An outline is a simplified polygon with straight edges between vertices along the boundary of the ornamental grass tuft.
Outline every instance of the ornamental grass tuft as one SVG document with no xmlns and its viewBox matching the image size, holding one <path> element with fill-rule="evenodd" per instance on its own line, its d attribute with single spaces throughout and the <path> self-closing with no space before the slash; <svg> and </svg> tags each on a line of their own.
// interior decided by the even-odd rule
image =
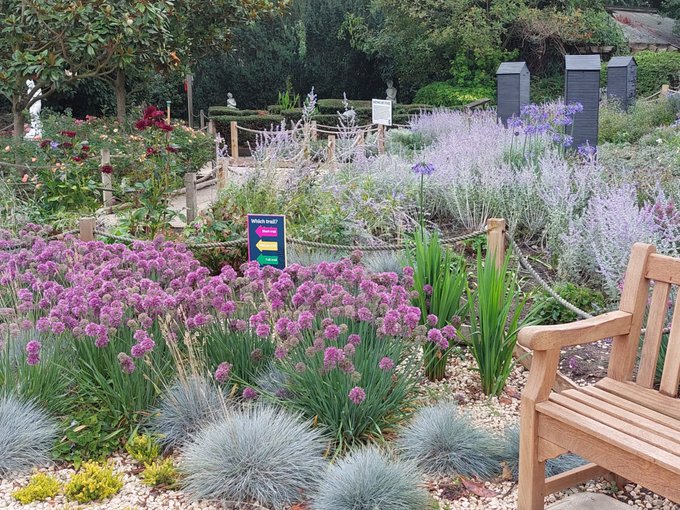
<svg viewBox="0 0 680 510">
<path fill-rule="evenodd" d="M 500 441 L 484 430 L 474 426 L 468 417 L 459 413 L 456 405 L 451 403 L 439 403 L 419 410 L 409 425 L 402 430 L 397 444 L 403 457 L 416 462 L 421 469 L 430 474 L 442 474 L 489 479 L 499 474 L 503 455 L 503 447 Z"/>
<path fill-rule="evenodd" d="M 159 404 L 151 420 L 150 426 L 159 443 L 167 449 L 181 446 L 203 427 L 217 420 L 224 414 L 226 406 L 225 397 L 219 388 L 207 379 L 197 376 L 190 376 L 186 378 L 179 379 L 162 394 Z"/>
<path fill-rule="evenodd" d="M 192 443 L 187 444 L 181 458 L 179 469 L 184 476 L 184 489 L 195 499 L 214 499 L 236 503 L 257 503 L 278 509 L 299 501 L 316 488 L 320 475 L 325 468 L 324 454 L 327 444 L 318 428 L 313 430 L 310 423 L 301 422 L 297 416 L 275 407 L 256 405 L 244 409 L 227 413 L 223 418 L 201 431 Z"/>
<path fill-rule="evenodd" d="M 23 471 L 44 463 L 48 462 L 50 449 L 54 442 L 57 432 L 56 423 L 41 409 L 32 401 L 22 401 L 11 395 L 0 395 L 0 476 L 5 476 L 11 473 Z"/>
<path fill-rule="evenodd" d="M 394 460 L 375 447 L 365 447 L 351 453 L 331 467 L 322 481 L 319 489 L 312 502 L 312 510 L 421 510 L 429 507 L 428 493 L 420 486 L 421 474 L 414 463 Z"/>
</svg>

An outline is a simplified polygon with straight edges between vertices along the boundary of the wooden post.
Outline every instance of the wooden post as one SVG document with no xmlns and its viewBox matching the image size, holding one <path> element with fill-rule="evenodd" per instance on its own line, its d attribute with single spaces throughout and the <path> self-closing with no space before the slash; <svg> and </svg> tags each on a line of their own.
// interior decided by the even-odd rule
<svg viewBox="0 0 680 510">
<path fill-rule="evenodd" d="M 187 224 L 189 224 L 195 220 L 197 213 L 196 179 L 196 173 L 192 172 L 189 172 L 184 175 L 184 181 L 186 193 L 186 206 L 187 210 L 186 219 Z"/>
<path fill-rule="evenodd" d="M 379 123 L 378 128 L 377 136 L 378 152 L 380 154 L 384 154 L 385 152 L 385 126 Z"/>
<path fill-rule="evenodd" d="M 193 128 L 193 74 L 187 74 L 185 78 L 186 82 L 187 97 L 188 119 L 188 124 L 189 128 Z"/>
<path fill-rule="evenodd" d="M 317 121 L 311 121 L 311 140 L 316 141 L 318 138 L 317 125 Z"/>
<path fill-rule="evenodd" d="M 328 162 L 332 165 L 330 166 L 335 166 L 335 156 L 336 140 L 336 136 L 334 135 L 328 135 Z"/>
<path fill-rule="evenodd" d="M 100 172 L 101 174 L 103 204 L 104 208 L 110 208 L 113 204 L 112 181 L 112 177 L 111 173 Z M 106 148 L 101 149 L 101 169 L 106 165 L 110 165 L 110 150 Z"/>
<path fill-rule="evenodd" d="M 79 237 L 81 241 L 93 241 L 94 239 L 95 222 L 96 222 L 95 218 L 91 217 L 82 218 L 79 222 Z"/>
<path fill-rule="evenodd" d="M 661 88 L 660 95 L 664 97 L 667 97 L 669 94 L 670 89 L 670 85 L 668 84 L 663 84 Z"/>
<path fill-rule="evenodd" d="M 238 150 L 238 130 L 236 121 L 230 121 L 230 133 L 232 158 L 235 164 L 238 163 L 238 159 L 239 155 Z"/>
<path fill-rule="evenodd" d="M 357 147 L 363 147 L 365 144 L 365 135 L 364 130 L 360 130 L 358 135 L 357 138 Z"/>
<path fill-rule="evenodd" d="M 199 113 L 199 124 L 200 130 L 204 130 L 205 128 L 206 123 L 205 122 L 205 113 L 203 109 L 201 109 Z"/>
<path fill-rule="evenodd" d="M 227 177 L 227 163 L 226 159 L 222 158 L 217 161 L 216 172 L 216 183 L 217 193 L 219 194 L 220 191 L 226 187 Z"/>
<path fill-rule="evenodd" d="M 505 260 L 505 235 L 506 223 L 504 219 L 498 218 L 489 218 L 487 221 L 487 250 L 491 253 L 495 260 L 496 267 L 500 269 L 503 265 Z"/>
<path fill-rule="evenodd" d="M 168 100 L 166 102 L 167 113 L 166 111 L 166 121 L 169 126 L 171 123 L 171 102 L 172 101 Z"/>
<path fill-rule="evenodd" d="M 216 133 L 216 131 L 213 119 L 209 119 L 208 122 L 208 134 L 213 135 L 213 137 Z"/>
</svg>

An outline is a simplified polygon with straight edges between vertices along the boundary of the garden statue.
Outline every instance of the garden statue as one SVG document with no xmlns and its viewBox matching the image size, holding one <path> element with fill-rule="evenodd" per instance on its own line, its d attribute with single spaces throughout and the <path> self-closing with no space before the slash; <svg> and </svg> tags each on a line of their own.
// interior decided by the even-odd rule
<svg viewBox="0 0 680 510">
<path fill-rule="evenodd" d="M 393 84 L 393 80 L 389 79 L 387 82 L 388 87 L 386 91 L 387 99 L 391 101 L 395 106 L 397 102 L 397 90 L 394 86 Z"/>
<path fill-rule="evenodd" d="M 42 137 L 42 127 L 40 119 L 41 105 L 41 100 L 37 100 L 29 107 L 30 120 L 31 128 L 25 136 L 26 139 L 38 139 Z M 29 96 L 35 87 L 35 83 L 31 78 L 25 81 L 28 89 Z M 40 96 L 42 91 L 38 89 L 35 95 Z"/>
<path fill-rule="evenodd" d="M 339 114 L 345 121 L 352 122 L 356 119 L 356 111 L 352 108 L 350 108 Z"/>
<path fill-rule="evenodd" d="M 227 102 L 227 107 L 232 109 L 236 109 L 237 108 L 236 101 L 233 97 L 233 95 L 230 91 L 227 96 L 228 97 Z"/>
</svg>

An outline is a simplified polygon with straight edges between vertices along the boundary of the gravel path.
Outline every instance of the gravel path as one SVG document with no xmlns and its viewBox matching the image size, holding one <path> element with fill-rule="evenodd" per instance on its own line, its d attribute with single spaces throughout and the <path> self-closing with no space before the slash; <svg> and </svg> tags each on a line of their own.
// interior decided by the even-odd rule
<svg viewBox="0 0 680 510">
<path fill-rule="evenodd" d="M 478 425 L 499 434 L 508 427 L 518 422 L 520 393 L 528 374 L 520 365 L 513 370 L 504 394 L 499 397 L 486 398 L 481 392 L 479 378 L 473 369 L 474 363 L 468 355 L 462 358 L 453 357 L 448 365 L 446 378 L 439 383 L 423 382 L 419 390 L 423 405 L 440 400 L 454 399 Z M 205 510 L 234 509 L 238 507 L 211 502 L 192 503 L 183 491 L 157 490 L 142 484 L 138 476 L 139 466 L 126 455 L 118 455 L 111 458 L 116 471 L 124 474 L 125 486 L 117 495 L 107 501 L 83 505 L 67 502 L 63 495 L 45 502 L 21 505 L 11 497 L 11 493 L 28 482 L 30 475 L 0 480 L 0 508 L 6 510 L 28 509 L 33 510 L 68 510 L 83 509 L 112 510 L 201 509 Z M 467 509 L 506 510 L 516 509 L 517 486 L 515 482 L 504 480 L 477 484 L 477 492 L 487 489 L 486 497 L 481 497 L 469 491 L 458 480 L 447 477 L 427 478 L 423 482 L 435 499 L 439 500 L 441 510 Z M 552 503 L 573 492 L 590 491 L 611 495 L 635 508 L 680 510 L 680 507 L 635 485 L 628 485 L 623 492 L 613 494 L 611 484 L 603 480 L 589 483 L 566 492 L 549 496 L 548 502 Z M 74 473 L 73 469 L 51 466 L 40 470 L 53 474 L 64 483 Z M 240 506 L 240 510 L 268 510 L 258 506 Z"/>
</svg>

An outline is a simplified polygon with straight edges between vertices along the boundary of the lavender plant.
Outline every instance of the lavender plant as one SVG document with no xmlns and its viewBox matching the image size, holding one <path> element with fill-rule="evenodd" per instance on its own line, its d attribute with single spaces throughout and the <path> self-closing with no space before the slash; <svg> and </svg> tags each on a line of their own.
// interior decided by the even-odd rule
<svg viewBox="0 0 680 510">
<path fill-rule="evenodd" d="M 453 475 L 489 479 L 497 475 L 500 470 L 504 445 L 485 430 L 475 427 L 467 416 L 461 414 L 455 404 L 443 402 L 435 405 L 422 408 L 418 411 L 410 423 L 401 430 L 397 443 L 401 455 L 405 458 L 416 462 L 422 470 L 430 474 Z"/>
<path fill-rule="evenodd" d="M 45 463 L 49 460 L 49 452 L 56 437 L 57 431 L 56 423 L 41 409 L 33 401 L 23 401 L 12 395 L 6 394 L 0 394 L 0 476 L 6 476 L 11 473 L 27 470 Z"/>
<path fill-rule="evenodd" d="M 324 453 L 326 443 L 319 429 L 300 421 L 298 417 L 278 408 L 256 405 L 243 410 L 228 413 L 220 420 L 198 433 L 192 442 L 186 446 L 180 461 L 179 469 L 185 475 L 183 482 L 186 492 L 194 499 L 215 499 L 240 504 L 253 502 L 279 509 L 302 500 L 316 488 L 319 482 L 319 475 L 325 468 Z"/>
<path fill-rule="evenodd" d="M 365 447 L 350 453 L 347 457 L 341 459 L 329 469 L 312 501 L 312 510 L 423 510 L 429 507 L 428 493 L 420 486 L 422 476 L 414 464 L 406 461 L 392 459 L 388 454 L 374 447 Z"/>
</svg>

